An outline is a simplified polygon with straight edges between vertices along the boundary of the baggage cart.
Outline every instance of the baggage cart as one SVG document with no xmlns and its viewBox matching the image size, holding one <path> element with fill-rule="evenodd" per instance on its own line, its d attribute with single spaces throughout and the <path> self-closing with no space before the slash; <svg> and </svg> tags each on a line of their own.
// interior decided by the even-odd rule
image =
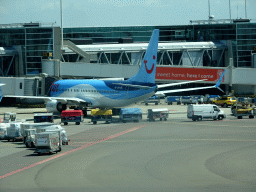
<svg viewBox="0 0 256 192">
<path fill-rule="evenodd" d="M 139 122 L 142 118 L 142 112 L 140 108 L 122 108 L 120 111 L 120 120 L 124 123 L 128 122 L 126 121 L 130 121 Z"/>
<path fill-rule="evenodd" d="M 43 153 L 51 153 L 56 152 L 56 153 L 61 151 L 62 147 L 62 143 L 61 139 L 60 132 L 56 131 L 54 132 L 44 132 L 35 134 L 35 144 L 36 146 L 35 153 L 39 153 L 37 154 L 40 155 Z"/>
<path fill-rule="evenodd" d="M 44 122 L 40 123 L 21 123 L 20 128 L 21 126 L 20 130 L 21 134 L 22 135 L 24 139 L 24 143 L 25 143 L 26 137 L 25 130 L 28 129 L 34 129 L 41 126 L 48 126 L 55 125 L 54 123 Z"/>
<path fill-rule="evenodd" d="M 181 99 L 181 103 L 184 105 L 192 104 L 192 97 L 190 96 L 182 96 Z M 195 103 L 196 103 L 196 102 L 195 101 Z"/>
<path fill-rule="evenodd" d="M 7 138 L 7 128 L 11 126 L 10 125 L 9 123 L 0 123 L 0 139 L 3 140 Z"/>
<path fill-rule="evenodd" d="M 252 108 L 247 108 L 245 109 L 234 109 L 234 116 L 238 118 L 236 119 L 241 119 L 245 116 L 247 116 L 250 118 L 248 119 L 253 119 L 255 114 L 254 111 L 256 111 Z"/>
<path fill-rule="evenodd" d="M 148 109 L 148 117 L 149 121 L 156 121 L 154 120 L 159 118 L 161 122 L 162 120 L 166 121 L 167 119 L 169 114 L 169 110 L 167 108 L 164 108 L 160 109 Z"/>
<path fill-rule="evenodd" d="M 36 128 L 36 133 L 49 132 L 56 132 L 56 131 L 60 132 L 60 134 L 62 141 L 62 145 L 68 145 L 69 140 L 67 138 L 66 132 L 64 128 L 59 125 L 51 125 L 49 126 L 41 126 Z"/>
<path fill-rule="evenodd" d="M 12 138 L 13 141 L 17 140 L 21 140 L 23 139 L 23 135 L 22 137 L 20 129 L 21 122 L 18 122 L 14 123 L 10 123 L 10 127 L 7 130 L 7 135 L 6 137 L 9 142 Z"/>
<path fill-rule="evenodd" d="M 106 123 L 110 123 L 112 120 L 112 110 L 104 110 L 96 109 L 92 109 L 91 112 L 91 123 L 92 121 L 94 125 L 95 124 L 99 121 L 105 121 Z"/>
<path fill-rule="evenodd" d="M 34 113 L 34 123 L 38 123 L 45 122 L 53 123 L 54 122 L 53 117 L 53 113 Z"/>
<path fill-rule="evenodd" d="M 64 110 L 63 112 L 62 110 L 61 117 L 61 123 L 64 123 L 64 125 L 68 125 L 68 122 L 75 122 L 76 125 L 79 125 L 81 121 L 82 123 L 83 121 L 83 111 L 81 110 Z"/>
<path fill-rule="evenodd" d="M 9 123 L 17 121 L 16 120 L 16 113 L 5 112 L 4 115 L 4 117 L 2 123 Z"/>
<path fill-rule="evenodd" d="M 169 105 L 172 105 L 174 103 L 172 102 L 177 102 L 177 105 L 180 105 L 181 103 L 181 97 L 179 96 L 168 96 L 165 98 L 165 102 Z"/>
</svg>

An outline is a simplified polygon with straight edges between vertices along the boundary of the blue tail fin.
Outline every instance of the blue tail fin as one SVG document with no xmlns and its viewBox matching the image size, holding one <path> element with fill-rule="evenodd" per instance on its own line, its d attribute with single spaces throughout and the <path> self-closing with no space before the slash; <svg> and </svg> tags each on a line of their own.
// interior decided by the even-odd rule
<svg viewBox="0 0 256 192">
<path fill-rule="evenodd" d="M 141 66 L 137 74 L 128 79 L 130 81 L 146 83 L 155 83 L 155 78 L 157 59 L 158 42 L 159 36 L 159 29 L 155 29 L 152 34 L 148 47 L 142 62 L 141 65 Z"/>
</svg>

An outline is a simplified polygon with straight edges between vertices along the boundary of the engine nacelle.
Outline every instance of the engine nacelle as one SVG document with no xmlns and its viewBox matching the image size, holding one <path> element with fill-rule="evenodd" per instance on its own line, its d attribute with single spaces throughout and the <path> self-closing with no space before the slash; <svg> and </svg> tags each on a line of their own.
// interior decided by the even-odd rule
<svg viewBox="0 0 256 192">
<path fill-rule="evenodd" d="M 56 100 L 52 100 L 46 103 L 46 110 L 49 112 L 55 113 L 58 112 L 63 112 L 61 111 L 66 110 L 67 107 L 66 104 L 63 104 L 59 102 Z"/>
</svg>

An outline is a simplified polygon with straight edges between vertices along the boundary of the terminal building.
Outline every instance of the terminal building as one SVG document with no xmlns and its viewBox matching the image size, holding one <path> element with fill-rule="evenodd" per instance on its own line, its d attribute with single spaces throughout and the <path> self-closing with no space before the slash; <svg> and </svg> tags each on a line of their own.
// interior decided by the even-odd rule
<svg viewBox="0 0 256 192">
<path fill-rule="evenodd" d="M 135 74 L 138 70 L 152 33 L 155 28 L 160 30 L 156 79 L 156 83 L 169 83 L 189 80 L 208 79 L 202 83 L 186 85 L 184 86 L 203 86 L 203 84 L 214 84 L 223 70 L 227 68 L 222 87 L 227 93 L 233 90 L 238 95 L 256 95 L 256 22 L 249 19 L 216 20 L 211 19 L 207 20 L 191 21 L 189 25 L 165 26 L 130 26 L 108 27 L 85 27 L 63 28 L 63 36 L 61 28 L 53 23 L 34 23 L 4 24 L 0 25 L 0 82 L 11 84 L 13 88 L 2 86 L 4 95 L 47 95 L 52 82 L 57 79 L 76 78 L 128 78 Z M 214 90 L 218 94 L 222 93 Z"/>
</svg>

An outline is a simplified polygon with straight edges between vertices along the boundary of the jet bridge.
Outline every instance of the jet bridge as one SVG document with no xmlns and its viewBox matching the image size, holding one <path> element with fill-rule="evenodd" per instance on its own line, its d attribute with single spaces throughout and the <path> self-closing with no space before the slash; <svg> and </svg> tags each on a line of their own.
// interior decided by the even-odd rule
<svg viewBox="0 0 256 192">
<path fill-rule="evenodd" d="M 223 67 L 225 62 L 224 61 L 224 54 L 227 49 L 227 46 L 225 42 L 216 43 L 212 42 L 169 42 L 165 43 L 158 43 L 158 65 L 185 66 L 191 67 L 194 66 Z M 140 65 L 141 62 L 148 45 L 147 43 L 134 43 L 130 44 L 104 44 L 82 45 L 75 46 L 84 53 L 87 53 L 88 56 L 80 54 L 76 51 L 70 47 L 64 47 L 63 62 L 85 62 L 80 59 L 88 57 L 87 62 L 100 64 L 135 65 Z M 93 59 L 91 59 L 91 55 L 94 55 Z"/>
<path fill-rule="evenodd" d="M 11 75 L 15 75 L 15 67 L 17 68 L 17 66 L 14 67 L 11 66 L 15 65 L 15 58 L 16 60 L 18 56 L 18 52 L 12 47 L 0 47 L 0 76 L 5 77 Z"/>
</svg>

